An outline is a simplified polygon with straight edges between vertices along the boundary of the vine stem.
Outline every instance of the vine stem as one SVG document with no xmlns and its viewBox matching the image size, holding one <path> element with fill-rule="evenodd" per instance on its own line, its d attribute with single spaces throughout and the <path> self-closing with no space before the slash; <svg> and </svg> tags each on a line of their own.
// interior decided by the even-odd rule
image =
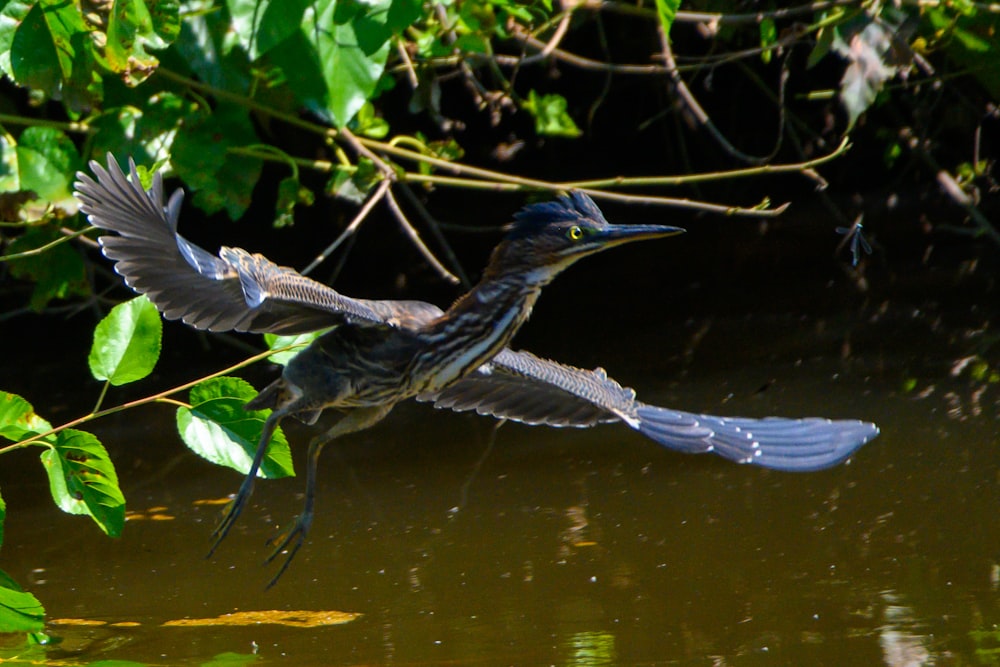
<svg viewBox="0 0 1000 667">
<path fill-rule="evenodd" d="M 264 351 L 226 368 L 208 375 L 167 390 L 113 407 L 95 411 L 60 425 L 49 430 L 4 447 L 0 447 L 0 454 L 40 443 L 51 436 L 70 428 L 129 409 L 156 402 L 166 402 L 172 404 L 178 404 L 176 400 L 168 398 L 174 394 L 189 389 L 202 382 L 218 377 L 223 376 L 267 358 L 276 353 L 295 348 L 298 344 L 276 349 Z"/>
<path fill-rule="evenodd" d="M 493 189 L 497 191 L 528 190 L 557 192 L 565 190 L 568 184 L 540 180 L 449 161 L 389 142 L 384 142 L 364 137 L 353 137 L 359 145 L 374 153 L 425 164 L 460 177 L 449 179 L 433 175 L 424 175 L 406 171 L 395 174 L 395 180 L 410 182 L 433 182 L 448 186 L 475 189 Z M 308 121 L 266 106 L 247 98 L 180 75 L 161 67 L 156 71 L 161 75 L 205 93 L 243 105 L 250 109 L 307 130 L 330 140 L 351 143 L 345 130 L 339 130 Z M 596 197 L 627 202 L 687 208 L 699 211 L 754 217 L 773 217 L 781 213 L 778 209 L 759 209 L 722 205 L 682 198 L 627 195 L 596 191 L 590 193 Z M 651 179 L 664 178 L 662 182 L 683 183 L 696 177 L 644 177 L 643 185 L 659 183 Z M 627 187 L 634 182 L 629 178 L 616 178 L 608 181 L 608 185 Z M 315 162 L 313 167 L 326 171 L 333 169 L 330 162 Z M 771 173 L 781 170 L 772 166 Z"/>
</svg>

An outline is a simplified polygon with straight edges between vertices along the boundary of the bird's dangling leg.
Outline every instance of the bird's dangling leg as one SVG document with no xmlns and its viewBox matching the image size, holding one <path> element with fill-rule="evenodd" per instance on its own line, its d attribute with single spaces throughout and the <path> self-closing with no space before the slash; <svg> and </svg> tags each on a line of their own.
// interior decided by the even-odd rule
<svg viewBox="0 0 1000 667">
<path fill-rule="evenodd" d="M 281 420 L 289 413 L 287 404 L 285 407 L 275 410 L 268 416 L 263 425 L 260 440 L 251 466 L 235 497 L 227 506 L 226 512 L 219 524 L 212 533 L 213 543 L 206 557 L 210 558 L 228 534 L 252 494 L 255 478 L 265 455 L 274 432 Z"/>
<path fill-rule="evenodd" d="M 308 451 L 305 499 L 303 508 L 290 530 L 274 538 L 275 548 L 265 560 L 265 564 L 269 564 L 280 554 L 287 550 L 287 554 L 278 571 L 268 584 L 267 588 L 274 586 L 284 573 L 304 542 L 313 520 L 318 464 L 318 460 L 323 447 L 331 441 L 341 436 L 366 429 L 381 420 L 391 411 L 393 403 L 354 409 L 346 414 L 340 421 L 324 433 L 312 439 Z"/>
</svg>

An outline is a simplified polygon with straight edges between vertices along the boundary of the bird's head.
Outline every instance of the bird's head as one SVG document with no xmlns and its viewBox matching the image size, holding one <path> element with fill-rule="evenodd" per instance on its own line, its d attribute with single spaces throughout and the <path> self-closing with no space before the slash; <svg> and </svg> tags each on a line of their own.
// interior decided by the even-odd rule
<svg viewBox="0 0 1000 667">
<path fill-rule="evenodd" d="M 528 205 L 514 215 L 515 221 L 503 242 L 498 248 L 503 257 L 495 257 L 495 262 L 508 265 L 516 264 L 519 268 L 541 272 L 550 278 L 580 258 L 632 241 L 665 237 L 683 233 L 683 228 L 661 225 L 615 225 L 608 223 L 603 214 L 590 197 L 580 192 L 574 191 L 553 201 Z"/>
</svg>

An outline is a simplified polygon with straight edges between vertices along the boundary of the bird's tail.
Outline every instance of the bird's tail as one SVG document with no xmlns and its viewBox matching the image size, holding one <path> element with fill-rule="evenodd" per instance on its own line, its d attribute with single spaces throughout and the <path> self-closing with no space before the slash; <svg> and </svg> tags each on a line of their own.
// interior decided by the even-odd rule
<svg viewBox="0 0 1000 667">
<path fill-rule="evenodd" d="M 757 465 L 777 470 L 807 472 L 834 466 L 846 460 L 859 448 L 880 433 L 875 424 L 854 420 L 831 420 L 819 418 L 791 419 L 770 417 L 761 419 L 721 417 L 695 414 L 641 404 L 636 411 L 639 421 L 637 428 L 644 435 L 669 448 L 687 453 L 713 452 L 732 461 Z"/>
</svg>

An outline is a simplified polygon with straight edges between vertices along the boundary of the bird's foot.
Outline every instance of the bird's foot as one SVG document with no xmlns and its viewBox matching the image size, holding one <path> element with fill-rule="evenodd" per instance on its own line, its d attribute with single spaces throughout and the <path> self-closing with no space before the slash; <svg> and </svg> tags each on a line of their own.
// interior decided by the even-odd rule
<svg viewBox="0 0 1000 667">
<path fill-rule="evenodd" d="M 284 553 L 285 557 L 278 571 L 267 585 L 267 589 L 275 585 L 285 572 L 305 540 L 312 522 L 312 512 L 304 512 L 297 519 L 293 527 L 288 531 L 272 539 L 270 543 L 276 546 L 265 560 L 265 564 L 270 564 L 280 555 Z"/>
<path fill-rule="evenodd" d="M 207 555 L 206 558 L 211 558 L 221 543 L 226 537 L 243 509 L 246 505 L 253 490 L 253 476 L 248 476 L 241 485 L 236 495 L 233 499 L 227 506 L 226 512 L 218 525 L 212 533 L 213 542 Z"/>
</svg>

